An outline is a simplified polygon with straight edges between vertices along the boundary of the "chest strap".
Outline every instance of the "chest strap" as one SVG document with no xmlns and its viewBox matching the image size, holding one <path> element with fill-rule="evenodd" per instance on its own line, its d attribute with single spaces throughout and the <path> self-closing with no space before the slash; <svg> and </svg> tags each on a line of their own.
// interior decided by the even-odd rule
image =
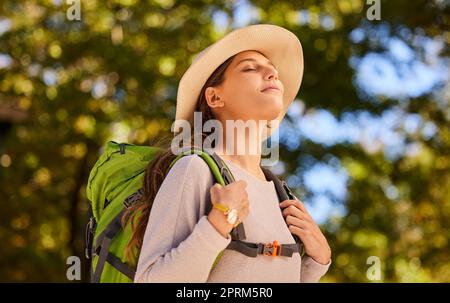
<svg viewBox="0 0 450 303">
<path fill-rule="evenodd" d="M 247 256 L 252 257 L 257 257 L 258 254 L 269 256 L 281 256 L 292 257 L 293 254 L 297 252 L 300 254 L 301 253 L 303 244 L 300 242 L 293 244 L 280 244 L 276 241 L 273 241 L 273 243 L 251 243 L 243 241 L 237 240 L 232 240 L 226 249 L 234 250 L 239 252 Z"/>
</svg>

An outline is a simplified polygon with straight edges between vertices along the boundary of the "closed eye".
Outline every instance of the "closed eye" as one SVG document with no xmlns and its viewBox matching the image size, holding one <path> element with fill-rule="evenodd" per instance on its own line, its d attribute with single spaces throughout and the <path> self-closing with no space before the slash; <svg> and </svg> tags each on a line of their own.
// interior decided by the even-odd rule
<svg viewBox="0 0 450 303">
<path fill-rule="evenodd" d="M 244 72 L 249 71 L 254 71 L 258 69 L 259 69 L 259 65 L 258 68 L 254 69 L 255 68 L 251 69 L 253 68 L 248 68 L 243 70 Z M 279 71 L 277 70 L 276 70 L 277 72 Z"/>
</svg>

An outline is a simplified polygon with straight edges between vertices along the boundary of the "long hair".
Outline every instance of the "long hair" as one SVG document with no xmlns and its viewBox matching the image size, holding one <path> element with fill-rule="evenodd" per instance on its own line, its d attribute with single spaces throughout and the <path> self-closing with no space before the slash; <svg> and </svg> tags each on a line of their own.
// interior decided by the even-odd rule
<svg viewBox="0 0 450 303">
<path fill-rule="evenodd" d="M 169 166 L 172 161 L 176 156 L 171 152 L 170 144 L 172 137 L 159 138 L 156 144 L 151 145 L 158 146 L 163 148 L 147 166 L 144 173 L 143 184 L 143 195 L 142 199 L 127 210 L 122 218 L 122 225 L 131 224 L 132 236 L 125 250 L 125 257 L 129 263 L 134 264 L 137 262 L 138 254 L 142 247 L 144 235 L 148 221 L 153 202 L 160 187 L 168 172 Z M 205 90 L 209 87 L 215 87 L 221 85 L 225 79 L 224 75 L 227 68 L 230 64 L 235 56 L 229 58 L 220 65 L 211 75 L 207 80 L 202 88 L 198 97 L 195 111 L 202 112 L 202 119 L 203 123 L 211 119 L 215 119 L 214 115 L 205 98 Z M 191 147 L 195 136 L 192 124 L 191 129 Z M 207 135 L 202 131 L 201 137 L 202 145 Z"/>
</svg>

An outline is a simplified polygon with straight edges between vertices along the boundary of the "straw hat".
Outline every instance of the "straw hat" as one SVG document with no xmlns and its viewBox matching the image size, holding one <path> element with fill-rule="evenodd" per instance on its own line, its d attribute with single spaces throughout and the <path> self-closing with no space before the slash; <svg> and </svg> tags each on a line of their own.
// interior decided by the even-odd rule
<svg viewBox="0 0 450 303">
<path fill-rule="evenodd" d="M 195 107 L 201 90 L 204 84 L 217 67 L 230 57 L 243 51 L 250 50 L 259 51 L 275 65 L 278 69 L 278 76 L 284 87 L 284 94 L 283 99 L 284 103 L 283 110 L 277 118 L 278 122 L 274 127 L 268 129 L 263 139 L 264 140 L 269 137 L 278 127 L 285 115 L 289 106 L 296 96 L 299 90 L 303 74 L 303 54 L 301 44 L 297 36 L 288 30 L 279 26 L 268 24 L 257 24 L 237 29 L 231 32 L 199 53 L 195 58 L 180 80 L 177 95 L 176 115 L 174 126 L 176 131 L 181 125 L 181 120 L 187 120 L 193 125 Z"/>
</svg>

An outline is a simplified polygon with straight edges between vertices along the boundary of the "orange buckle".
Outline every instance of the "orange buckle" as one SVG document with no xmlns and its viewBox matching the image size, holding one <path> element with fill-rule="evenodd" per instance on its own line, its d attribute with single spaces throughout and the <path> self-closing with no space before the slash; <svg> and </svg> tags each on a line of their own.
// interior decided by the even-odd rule
<svg viewBox="0 0 450 303">
<path fill-rule="evenodd" d="M 281 252 L 281 245 L 275 240 L 274 239 L 273 243 L 268 243 L 264 244 L 264 247 L 263 254 L 267 256 L 279 256 Z"/>
</svg>

